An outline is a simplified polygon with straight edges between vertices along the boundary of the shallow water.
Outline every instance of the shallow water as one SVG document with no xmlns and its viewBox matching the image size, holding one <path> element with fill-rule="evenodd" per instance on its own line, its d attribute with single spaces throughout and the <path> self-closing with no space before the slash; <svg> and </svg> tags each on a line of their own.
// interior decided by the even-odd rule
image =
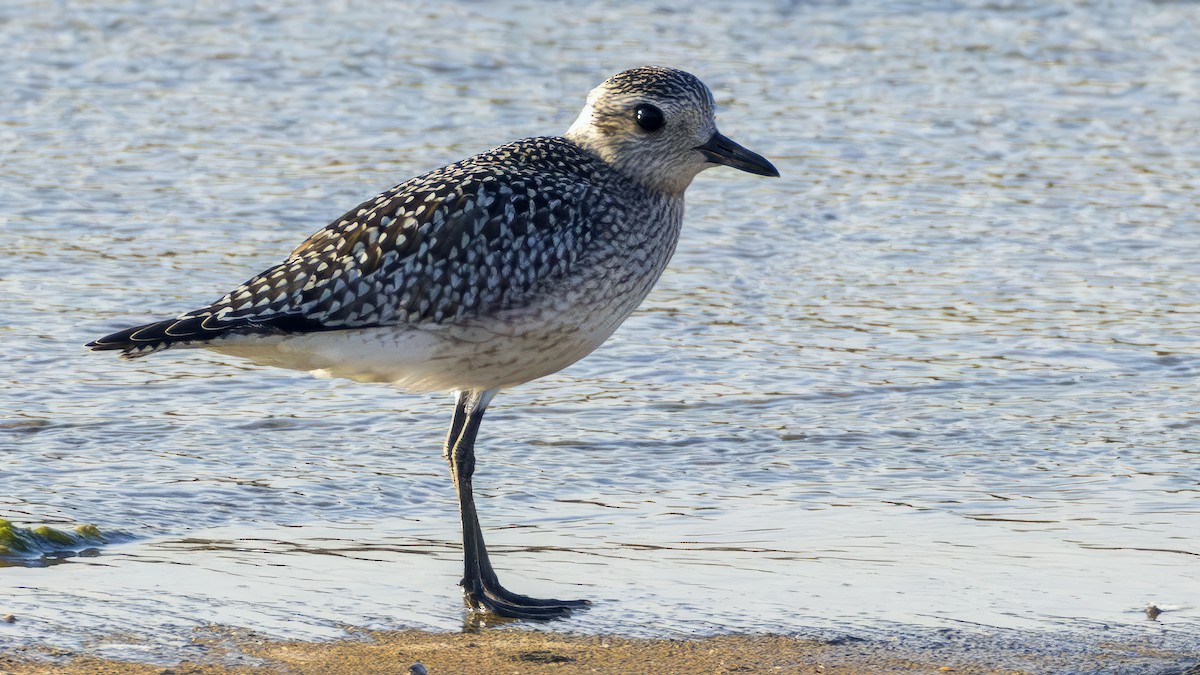
<svg viewBox="0 0 1200 675">
<path fill-rule="evenodd" d="M 1200 321 L 1198 4 L 848 3 L 708 4 L 682 13 L 644 4 L 494 7 L 465 3 L 383 12 L 350 3 L 277 13 L 249 3 L 221 12 L 134 2 L 110 6 L 0 6 L 0 76 L 7 92 L 0 117 L 0 516 L 25 525 L 94 523 L 114 541 L 96 556 L 0 568 L 3 642 L 88 647 L 114 656 L 190 657 L 192 630 L 211 623 L 249 627 L 275 636 L 334 637 L 347 625 L 455 629 L 462 625 L 457 511 L 439 449 L 451 401 L 254 366 L 192 350 L 127 363 L 80 348 L 102 333 L 205 304 L 284 255 L 302 238 L 362 199 L 407 177 L 511 138 L 564 131 L 590 88 L 613 71 L 644 62 L 685 66 L 715 89 L 724 133 L 773 159 L 784 176 L 776 181 L 715 169 L 692 186 L 684 237 L 672 266 L 641 310 L 596 354 L 558 375 L 501 394 L 483 430 L 477 491 L 486 532 L 505 583 L 525 593 L 593 598 L 595 607 L 547 629 L 644 635 L 697 635 L 736 631 L 824 632 L 900 636 L 930 629 L 1148 640 L 1180 649 L 1200 643 L 1200 414 L 1196 401 Z M 1151 623 L 1142 611 L 1151 602 L 1166 611 Z"/>
</svg>

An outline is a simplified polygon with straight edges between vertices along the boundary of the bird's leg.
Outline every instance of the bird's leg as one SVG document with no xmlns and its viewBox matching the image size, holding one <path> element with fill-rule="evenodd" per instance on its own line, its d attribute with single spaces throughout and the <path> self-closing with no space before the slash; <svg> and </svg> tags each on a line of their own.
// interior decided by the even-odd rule
<svg viewBox="0 0 1200 675">
<path fill-rule="evenodd" d="M 456 392 L 456 400 L 454 414 L 451 425 L 444 444 L 443 452 L 443 456 L 450 465 L 452 471 L 454 466 L 452 456 L 453 449 L 461 433 L 467 417 L 467 405 L 470 399 L 469 392 Z"/>
<path fill-rule="evenodd" d="M 501 586 L 488 557 L 473 499 L 472 480 L 474 468 L 474 444 L 484 411 L 494 392 L 463 392 L 458 395 L 454 416 L 446 446 L 446 453 L 458 495 L 463 529 L 464 573 L 461 583 L 467 603 L 474 609 L 487 611 L 504 617 L 534 619 L 549 619 L 569 615 L 571 607 L 586 606 L 588 601 L 564 601 L 552 599 L 538 599 L 510 592 Z"/>
</svg>

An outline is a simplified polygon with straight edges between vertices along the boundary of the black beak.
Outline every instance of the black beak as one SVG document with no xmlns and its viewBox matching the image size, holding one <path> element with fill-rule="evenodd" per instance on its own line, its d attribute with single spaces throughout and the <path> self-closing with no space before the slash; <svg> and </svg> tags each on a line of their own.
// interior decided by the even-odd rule
<svg viewBox="0 0 1200 675">
<path fill-rule="evenodd" d="M 704 155 L 709 162 L 724 165 L 754 174 L 775 177 L 780 175 L 776 168 L 765 158 L 745 148 L 716 131 L 708 142 L 696 148 Z"/>
</svg>

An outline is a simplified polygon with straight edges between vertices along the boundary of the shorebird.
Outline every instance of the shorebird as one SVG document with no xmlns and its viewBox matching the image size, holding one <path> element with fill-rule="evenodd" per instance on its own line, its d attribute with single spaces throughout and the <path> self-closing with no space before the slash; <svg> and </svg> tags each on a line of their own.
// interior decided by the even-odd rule
<svg viewBox="0 0 1200 675">
<path fill-rule="evenodd" d="M 308 238 L 282 262 L 257 275 L 211 304 L 169 319 L 122 330 L 87 344 L 93 350 L 119 350 L 129 359 L 175 347 L 200 347 L 260 363 L 360 381 L 389 383 L 409 391 L 454 391 L 456 403 L 444 451 L 459 499 L 464 555 L 463 594 L 470 610 L 523 619 L 556 619 L 590 603 L 585 600 L 537 599 L 506 590 L 500 583 L 487 554 L 473 498 L 474 446 L 484 412 L 498 391 L 557 372 L 595 350 L 635 310 L 661 275 L 676 247 L 684 213 L 684 192 L 697 173 L 720 164 L 763 176 L 779 176 L 770 162 L 717 132 L 713 94 L 697 77 L 675 68 L 639 67 L 616 74 L 592 90 L 581 113 L 564 135 L 518 140 L 404 182 L 359 205 Z"/>
</svg>

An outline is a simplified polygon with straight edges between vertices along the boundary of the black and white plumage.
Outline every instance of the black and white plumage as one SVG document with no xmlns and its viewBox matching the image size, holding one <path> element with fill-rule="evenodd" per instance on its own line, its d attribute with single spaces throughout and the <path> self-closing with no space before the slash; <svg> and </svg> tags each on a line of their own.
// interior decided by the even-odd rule
<svg viewBox="0 0 1200 675">
<path fill-rule="evenodd" d="M 404 182 L 359 206 L 308 238 L 281 263 L 254 277 L 210 305 L 168 319 L 120 331 L 87 344 L 92 350 L 118 350 L 131 359 L 173 347 L 202 347 L 267 364 L 365 381 L 388 382 L 410 390 L 458 391 L 455 415 L 446 446 L 462 507 L 465 558 L 464 592 L 471 607 L 513 617 L 546 618 L 562 615 L 580 603 L 536 600 L 504 591 L 491 568 L 470 497 L 474 438 L 484 411 L 495 392 L 557 371 L 592 352 L 630 315 L 658 279 L 675 249 L 682 221 L 684 191 L 698 172 L 719 163 L 762 175 L 779 175 L 769 162 L 717 133 L 711 92 L 693 75 L 669 68 L 643 67 L 621 72 L 597 87 L 565 136 L 519 140 Z"/>
</svg>

